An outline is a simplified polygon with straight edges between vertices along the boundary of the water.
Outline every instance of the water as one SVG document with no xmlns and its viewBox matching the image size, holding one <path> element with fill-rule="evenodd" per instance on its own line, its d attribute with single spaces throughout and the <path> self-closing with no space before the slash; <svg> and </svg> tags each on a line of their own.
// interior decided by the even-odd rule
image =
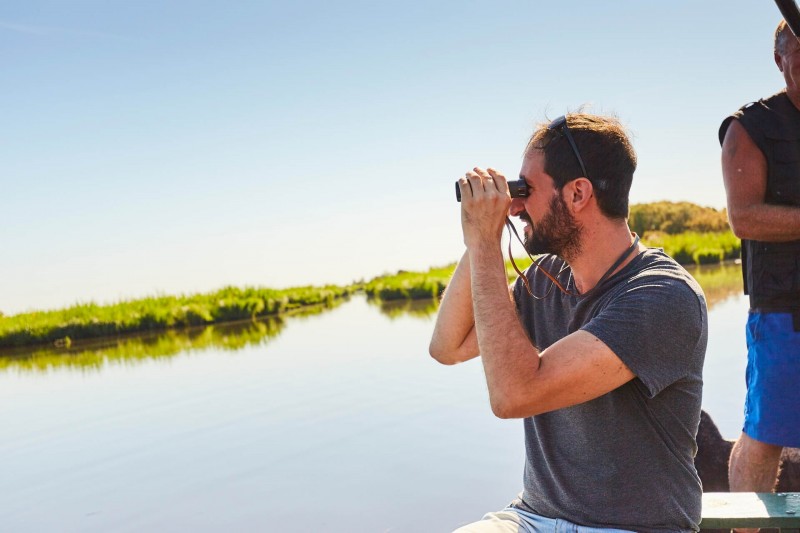
<svg viewBox="0 0 800 533">
<path fill-rule="evenodd" d="M 333 310 L 279 324 L 278 333 L 249 332 L 250 340 L 234 350 L 226 333 L 213 342 L 197 342 L 182 350 L 163 349 L 166 355 L 130 359 L 105 357 L 90 365 L 56 366 L 44 371 L 9 363 L 0 375 L 0 531 L 148 531 L 403 532 L 448 531 L 508 502 L 520 489 L 524 455 L 521 422 L 493 418 L 479 359 L 450 368 L 436 364 L 426 353 L 435 315 L 378 308 L 359 296 Z M 730 295 L 715 303 L 710 315 L 710 338 L 705 375 L 705 407 L 729 439 L 739 435 L 744 388 L 746 300 Z"/>
</svg>

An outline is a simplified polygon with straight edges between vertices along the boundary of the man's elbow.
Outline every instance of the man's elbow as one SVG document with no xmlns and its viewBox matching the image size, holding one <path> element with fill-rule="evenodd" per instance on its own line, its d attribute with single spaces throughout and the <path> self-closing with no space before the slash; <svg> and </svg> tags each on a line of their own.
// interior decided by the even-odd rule
<svg viewBox="0 0 800 533">
<path fill-rule="evenodd" d="M 497 418 L 504 419 L 515 419 L 526 418 L 539 413 L 532 409 L 530 405 L 513 399 L 509 397 L 496 394 L 490 394 L 490 401 L 492 412 Z"/>
<path fill-rule="evenodd" d="M 492 401 L 491 406 L 493 414 L 498 418 L 503 419 L 510 419 L 519 418 L 516 416 L 514 416 L 514 412 L 508 404 L 504 404 L 497 402 Z"/>
<path fill-rule="evenodd" d="M 735 236 L 741 239 L 752 239 L 754 232 L 754 220 L 745 212 L 729 211 L 729 224 Z"/>
<path fill-rule="evenodd" d="M 444 349 L 432 341 L 429 347 L 429 353 L 433 359 L 442 364 L 447 365 L 453 365 L 461 361 L 455 356 L 454 352 L 449 351 Z"/>
</svg>

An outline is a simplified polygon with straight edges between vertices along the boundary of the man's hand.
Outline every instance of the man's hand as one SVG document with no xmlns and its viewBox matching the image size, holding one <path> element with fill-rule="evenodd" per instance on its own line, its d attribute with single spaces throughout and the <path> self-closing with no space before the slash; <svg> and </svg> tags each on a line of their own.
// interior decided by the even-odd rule
<svg viewBox="0 0 800 533">
<path fill-rule="evenodd" d="M 467 173 L 459 181 L 462 199 L 461 203 L 462 227 L 465 245 L 469 248 L 484 243 L 500 242 L 505 221 L 511 202 L 506 178 L 501 174 L 492 168 L 484 169 L 477 167 Z"/>
</svg>

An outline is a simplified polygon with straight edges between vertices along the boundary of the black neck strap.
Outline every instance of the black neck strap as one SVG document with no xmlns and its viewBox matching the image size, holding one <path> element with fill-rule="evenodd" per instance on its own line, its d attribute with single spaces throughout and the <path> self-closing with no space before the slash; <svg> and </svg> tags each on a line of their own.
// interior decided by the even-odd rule
<svg viewBox="0 0 800 533">
<path fill-rule="evenodd" d="M 595 287 L 599 286 L 603 282 L 612 275 L 612 274 L 627 258 L 637 247 L 640 239 L 637 234 L 633 242 L 622 254 L 616 261 L 605 273 L 595 285 Z"/>
</svg>

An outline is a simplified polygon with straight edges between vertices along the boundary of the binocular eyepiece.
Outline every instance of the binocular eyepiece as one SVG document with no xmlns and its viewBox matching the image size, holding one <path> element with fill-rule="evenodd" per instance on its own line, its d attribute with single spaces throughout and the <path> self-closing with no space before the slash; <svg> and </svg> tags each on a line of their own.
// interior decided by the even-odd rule
<svg viewBox="0 0 800 533">
<path fill-rule="evenodd" d="M 511 198 L 521 198 L 529 196 L 529 187 L 524 179 L 518 179 L 520 180 L 508 181 L 507 183 Z M 458 180 L 455 183 L 456 198 L 459 203 L 461 200 L 461 193 Z"/>
</svg>

